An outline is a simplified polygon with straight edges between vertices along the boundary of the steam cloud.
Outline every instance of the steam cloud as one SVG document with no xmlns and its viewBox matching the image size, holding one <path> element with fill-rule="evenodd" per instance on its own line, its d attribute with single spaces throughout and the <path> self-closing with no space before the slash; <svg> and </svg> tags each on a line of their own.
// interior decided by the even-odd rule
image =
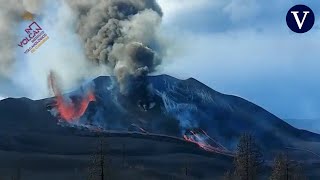
<svg viewBox="0 0 320 180">
<path fill-rule="evenodd" d="M 147 86 L 144 82 L 147 75 L 155 71 L 157 66 L 161 64 L 162 58 L 165 52 L 157 31 L 162 19 L 162 12 L 155 0 L 60 0 L 55 2 L 43 0 L 14 0 L 10 1 L 0 0 L 0 3 L 7 6 L 0 6 L 0 80 L 12 77 L 12 68 L 16 61 L 17 44 L 19 40 L 16 34 L 15 29 L 22 21 L 21 15 L 27 11 L 32 13 L 44 20 L 49 19 L 53 12 L 58 12 L 62 9 L 68 9 L 63 13 L 73 16 L 65 18 L 69 20 L 58 19 L 60 24 L 72 23 L 65 27 L 68 31 L 78 35 L 79 41 L 74 41 L 75 45 L 80 43 L 80 47 L 76 45 L 80 53 L 84 54 L 87 60 L 96 67 L 107 66 L 111 69 L 111 73 L 116 76 L 121 92 L 128 95 L 132 90 L 141 86 Z M 57 54 L 61 51 L 56 48 L 65 48 L 53 45 L 54 50 L 46 50 L 47 53 L 51 51 Z M 44 66 L 58 66 L 52 63 Z M 63 59 L 58 62 L 68 61 L 68 59 Z M 63 56 L 55 55 L 55 57 L 64 58 Z M 57 4 L 62 7 L 58 7 L 52 8 Z M 42 68 L 38 64 L 35 68 Z M 65 74 L 76 74 L 74 72 Z M 91 72 L 93 67 L 89 67 Z M 56 39 L 51 38 L 53 42 Z M 64 46 L 71 46 L 69 44 Z"/>
</svg>

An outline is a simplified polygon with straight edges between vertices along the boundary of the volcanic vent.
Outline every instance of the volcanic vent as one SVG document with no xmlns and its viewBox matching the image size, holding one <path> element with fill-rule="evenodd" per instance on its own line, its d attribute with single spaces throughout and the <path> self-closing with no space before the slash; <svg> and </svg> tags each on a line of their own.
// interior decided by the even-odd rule
<svg viewBox="0 0 320 180">
<path fill-rule="evenodd" d="M 53 111 L 52 113 L 56 115 L 59 119 L 71 123 L 75 122 L 81 118 L 87 110 L 89 103 L 96 100 L 93 91 L 90 89 L 87 90 L 81 89 L 79 94 L 78 95 L 74 95 L 69 97 L 68 95 L 63 95 L 57 83 L 57 78 L 53 71 L 51 72 L 48 79 L 49 86 L 50 86 L 55 96 L 56 97 L 54 101 L 48 104 L 48 108 Z"/>
</svg>

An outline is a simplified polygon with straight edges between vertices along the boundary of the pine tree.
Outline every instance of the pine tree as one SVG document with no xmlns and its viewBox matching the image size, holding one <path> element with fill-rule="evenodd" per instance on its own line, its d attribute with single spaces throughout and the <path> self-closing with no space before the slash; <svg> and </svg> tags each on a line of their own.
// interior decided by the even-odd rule
<svg viewBox="0 0 320 180">
<path fill-rule="evenodd" d="M 128 163 L 127 165 L 127 159 L 126 161 L 127 157 L 126 153 L 127 149 L 126 151 L 126 146 L 124 143 L 122 146 L 122 164 L 123 168 L 127 167 Z"/>
<path fill-rule="evenodd" d="M 234 163 L 235 163 L 235 174 L 237 178 L 237 179 L 244 180 L 254 180 L 258 179 L 260 167 L 261 167 L 264 161 L 263 162 L 263 157 L 261 152 L 252 135 L 246 133 L 241 136 L 237 149 L 237 150 Z"/>
<path fill-rule="evenodd" d="M 270 178 L 270 180 L 303 180 L 307 179 L 304 175 L 303 173 L 302 166 L 293 161 L 292 161 L 289 159 L 287 154 L 280 154 L 275 158 L 274 163 L 272 174 Z"/>
</svg>

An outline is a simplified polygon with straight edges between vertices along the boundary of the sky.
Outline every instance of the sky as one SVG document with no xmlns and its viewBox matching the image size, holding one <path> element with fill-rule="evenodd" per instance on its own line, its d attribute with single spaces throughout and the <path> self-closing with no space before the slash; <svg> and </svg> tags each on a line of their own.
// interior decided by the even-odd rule
<svg viewBox="0 0 320 180">
<path fill-rule="evenodd" d="M 157 0 L 164 12 L 163 27 L 166 37 L 172 41 L 171 50 L 165 60 L 165 65 L 161 67 L 161 73 L 169 74 L 183 79 L 193 77 L 220 92 L 239 96 L 257 104 L 293 125 L 299 128 L 307 129 L 316 132 L 320 132 L 320 86 L 319 82 L 320 52 L 318 48 L 320 44 L 319 40 L 320 36 L 320 5 L 320 1 L 276 0 L 265 1 L 257 0 Z M 316 24 L 312 30 L 304 34 L 293 33 L 286 25 L 286 14 L 291 7 L 298 4 L 304 4 L 308 6 L 314 11 L 316 18 Z"/>
</svg>

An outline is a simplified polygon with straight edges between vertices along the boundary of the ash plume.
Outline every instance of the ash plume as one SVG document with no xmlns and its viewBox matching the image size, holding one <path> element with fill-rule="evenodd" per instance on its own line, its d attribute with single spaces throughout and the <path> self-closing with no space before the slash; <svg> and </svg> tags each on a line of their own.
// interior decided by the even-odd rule
<svg viewBox="0 0 320 180">
<path fill-rule="evenodd" d="M 0 8 L 0 52 L 1 56 L 0 61 L 0 78 L 2 77 L 7 78 L 9 75 L 11 69 L 11 65 L 14 63 L 15 57 L 14 50 L 16 46 L 16 42 L 12 39 L 17 39 L 16 34 L 16 33 L 13 29 L 18 26 L 19 21 L 21 21 L 21 16 L 18 16 L 24 12 L 24 8 L 22 4 L 17 0 L 8 1 L 2 0 L 0 0 L 1 5 Z"/>
<path fill-rule="evenodd" d="M 16 29 L 18 29 L 19 23 L 23 20 L 22 16 L 26 11 L 32 13 L 37 13 L 45 0 L 9 0 L 11 1 L 4 0 L 0 0 L 0 43 L 0 52 L 1 56 L 0 61 L 0 78 L 7 78 L 10 76 L 12 65 L 15 61 L 15 50 L 17 46 L 18 41 Z"/>
<path fill-rule="evenodd" d="M 22 3 L 26 11 L 27 11 L 34 14 L 39 14 L 41 9 L 43 5 L 44 4 L 45 4 L 47 0 L 22 0 Z"/>
<path fill-rule="evenodd" d="M 126 95 L 136 92 L 146 94 L 148 85 L 145 77 L 150 73 L 154 72 L 161 62 L 165 52 L 163 41 L 159 36 L 158 30 L 162 19 L 162 12 L 155 0 L 59 0 L 55 1 L 41 0 L 0 0 L 1 4 L 6 5 L 0 7 L 0 77 L 0 83 L 7 81 L 23 91 L 22 94 L 28 93 L 27 97 L 31 96 L 44 97 L 48 90 L 45 77 L 52 69 L 62 77 L 63 89 L 72 89 L 81 81 L 97 75 L 107 74 L 106 70 L 111 70 L 111 74 L 116 77 L 121 94 Z M 25 36 L 21 30 L 26 22 L 22 17 L 26 12 L 31 13 L 44 28 L 51 38 L 49 42 L 36 53 L 31 56 L 21 56 L 17 45 L 21 40 L 21 36 Z M 28 81 L 34 82 L 32 86 L 37 86 L 42 92 L 29 92 L 30 86 L 24 83 Z M 48 57 L 48 53 L 54 54 Z M 1 95 L 7 96 L 7 93 Z"/>
<path fill-rule="evenodd" d="M 162 52 L 160 43 L 157 36 L 157 29 L 161 21 L 162 12 L 155 0 L 95 0 L 91 1 L 79 0 L 70 0 L 66 1 L 77 16 L 76 25 L 76 30 L 84 44 L 87 57 L 92 61 L 98 64 L 105 64 L 111 68 L 118 81 L 121 93 L 127 95 L 131 93 L 131 90 L 143 87 L 146 88 L 146 85 L 138 86 L 133 82 L 138 79 L 142 81 L 149 73 L 154 72 L 156 68 L 161 62 Z"/>
</svg>

